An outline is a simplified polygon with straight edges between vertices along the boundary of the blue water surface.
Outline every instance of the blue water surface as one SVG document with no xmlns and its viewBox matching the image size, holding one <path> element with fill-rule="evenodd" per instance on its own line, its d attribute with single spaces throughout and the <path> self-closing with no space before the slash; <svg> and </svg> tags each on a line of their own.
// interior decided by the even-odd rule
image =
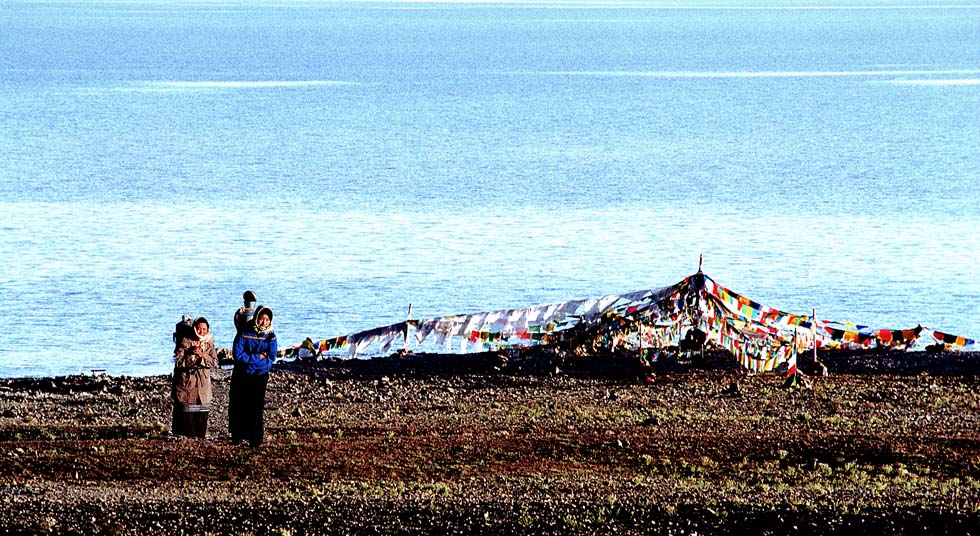
<svg viewBox="0 0 980 536">
<path fill-rule="evenodd" d="M 702 254 L 707 275 L 754 300 L 788 311 L 894 329 L 923 325 L 972 338 L 980 332 L 980 5 L 928 2 L 575 2 L 443 3 L 401 2 L 17 0 L 0 4 L 0 295 L 9 325 L 0 354 L 0 377 L 107 372 L 130 375 L 166 374 L 172 365 L 171 327 L 184 312 L 208 317 L 220 346 L 231 346 L 233 314 L 246 288 L 274 308 L 281 345 L 340 335 L 404 320 L 409 302 L 415 318 L 539 304 L 669 285 L 696 271 Z"/>
</svg>

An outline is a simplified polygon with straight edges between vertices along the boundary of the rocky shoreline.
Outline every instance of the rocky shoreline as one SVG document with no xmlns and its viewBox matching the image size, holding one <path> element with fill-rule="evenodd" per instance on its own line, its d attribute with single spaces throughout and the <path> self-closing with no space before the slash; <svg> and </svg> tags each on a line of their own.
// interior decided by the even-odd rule
<svg viewBox="0 0 980 536">
<path fill-rule="evenodd" d="M 229 444 L 227 430 L 228 370 L 214 371 L 215 400 L 208 440 L 175 439 L 169 435 L 169 377 L 84 376 L 0 380 L 0 532 L 8 534 L 712 534 L 773 533 L 980 534 L 980 434 L 979 355 L 970 353 L 822 354 L 829 374 L 785 390 L 781 373 L 746 375 L 726 355 L 714 354 L 698 360 L 672 360 L 645 371 L 626 355 L 518 361 L 490 353 L 473 356 L 396 356 L 374 360 L 281 364 L 271 377 L 267 405 L 268 442 L 257 450 Z"/>
</svg>

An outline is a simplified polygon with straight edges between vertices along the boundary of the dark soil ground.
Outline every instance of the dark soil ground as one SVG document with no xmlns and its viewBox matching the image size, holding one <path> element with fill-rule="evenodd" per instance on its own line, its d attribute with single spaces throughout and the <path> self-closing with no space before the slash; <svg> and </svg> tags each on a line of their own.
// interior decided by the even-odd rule
<svg viewBox="0 0 980 536">
<path fill-rule="evenodd" d="M 311 365 L 285 364 L 273 372 L 266 403 L 267 442 L 259 449 L 231 445 L 227 433 L 228 370 L 214 371 L 215 403 L 207 441 L 170 437 L 169 378 L 85 376 L 0 380 L 0 532 L 83 534 L 845 534 L 980 534 L 979 354 L 964 353 L 822 354 L 829 376 L 809 376 L 804 385 L 784 390 L 784 373 L 745 374 L 723 353 L 692 360 L 673 359 L 644 371 L 631 356 L 514 361 L 495 354 L 468 356 L 412 355 L 362 361 L 326 361 Z"/>
</svg>

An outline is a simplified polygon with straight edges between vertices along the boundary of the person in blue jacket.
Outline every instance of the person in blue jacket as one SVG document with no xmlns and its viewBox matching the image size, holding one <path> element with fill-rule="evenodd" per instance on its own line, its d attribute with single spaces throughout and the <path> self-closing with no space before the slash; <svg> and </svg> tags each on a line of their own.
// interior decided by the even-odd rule
<svg viewBox="0 0 980 536">
<path fill-rule="evenodd" d="M 264 438 L 264 413 L 265 395 L 270 371 L 276 359 L 278 349 L 276 337 L 272 327 L 273 313 L 270 307 L 260 305 L 255 311 L 253 319 L 244 331 L 236 335 L 233 346 L 234 364 L 229 395 L 229 425 L 232 443 L 238 443 L 246 439 L 252 447 L 260 446 Z"/>
</svg>

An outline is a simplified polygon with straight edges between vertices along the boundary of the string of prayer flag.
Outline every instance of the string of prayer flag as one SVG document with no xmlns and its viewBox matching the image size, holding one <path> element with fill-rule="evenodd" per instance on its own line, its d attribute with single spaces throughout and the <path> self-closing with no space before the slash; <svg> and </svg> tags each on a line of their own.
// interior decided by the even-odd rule
<svg viewBox="0 0 980 536">
<path fill-rule="evenodd" d="M 783 363 L 789 364 L 788 381 L 795 380 L 797 354 L 809 348 L 846 347 L 860 348 L 877 347 L 911 349 L 927 333 L 938 343 L 958 349 L 980 350 L 977 340 L 917 326 L 911 329 L 885 329 L 819 319 L 766 306 L 730 290 L 699 271 L 671 286 L 520 308 L 408 320 L 351 334 L 314 341 L 307 339 L 300 344 L 280 352 L 287 357 L 315 358 L 334 351 L 346 351 L 349 358 L 365 353 L 371 346 L 377 346 L 382 354 L 388 353 L 396 342 L 422 348 L 426 343 L 451 353 L 455 338 L 459 338 L 459 351 L 498 349 L 587 341 L 581 335 L 587 333 L 610 349 L 614 346 L 641 350 L 677 346 L 684 332 L 696 328 L 705 333 L 705 340 L 728 350 L 747 370 L 769 372 Z"/>
</svg>

